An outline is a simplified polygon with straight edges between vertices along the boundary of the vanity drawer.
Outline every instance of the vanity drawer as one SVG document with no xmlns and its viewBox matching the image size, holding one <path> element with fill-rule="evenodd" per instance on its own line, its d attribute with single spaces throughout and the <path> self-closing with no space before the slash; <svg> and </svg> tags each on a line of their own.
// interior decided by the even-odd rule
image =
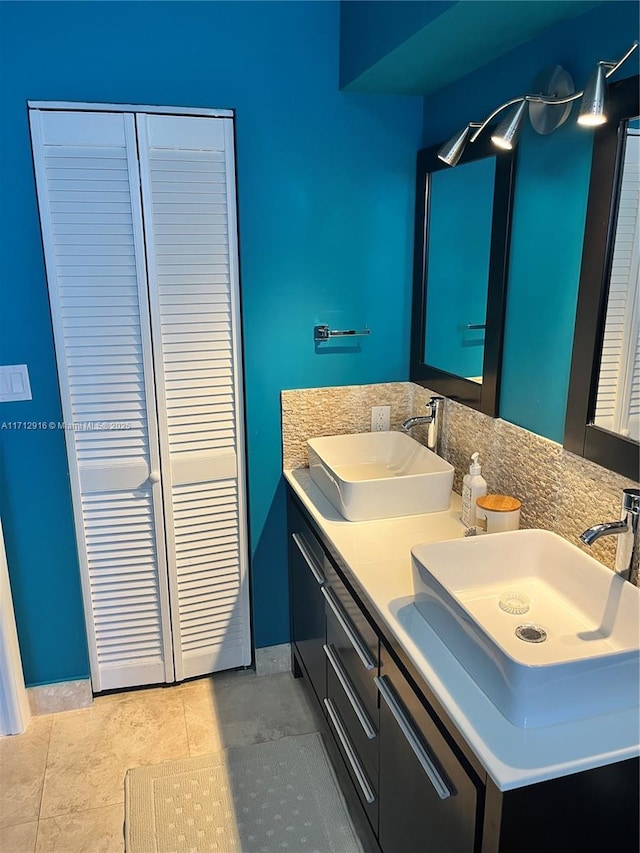
<svg viewBox="0 0 640 853">
<path fill-rule="evenodd" d="M 372 768 L 372 755 L 373 749 L 370 744 L 363 750 L 362 738 L 358 734 L 359 723 L 356 719 L 332 670 L 329 667 L 328 678 L 328 689 L 332 692 L 324 701 L 325 712 L 330 728 L 371 826 L 376 834 L 378 827 L 378 779 L 377 762 Z M 377 738 L 372 743 L 377 752 Z"/>
<path fill-rule="evenodd" d="M 378 635 L 367 635 L 369 640 L 365 641 L 360 630 L 355 625 L 346 611 L 341 611 L 342 619 L 349 619 L 351 634 L 347 633 L 333 610 L 329 601 L 337 607 L 343 607 L 332 595 L 326 603 L 326 632 L 327 644 L 334 656 L 338 667 L 342 670 L 364 710 L 371 720 L 377 720 L 378 712 L 378 695 L 373 679 L 378 673 Z M 364 663 L 362 657 L 353 642 L 357 638 L 359 651 L 365 654 L 368 664 Z M 328 660 L 328 669 L 332 669 L 330 660 Z"/>
<path fill-rule="evenodd" d="M 369 800 L 351 767 L 350 771 L 362 803 L 373 829 L 377 831 L 378 806 L 377 801 L 379 754 L 378 739 L 378 708 L 374 714 L 370 714 L 332 646 L 327 643 L 324 648 L 327 659 L 327 694 L 340 718 L 354 754 L 366 777 L 375 796 L 374 802 Z M 339 743 L 344 754 L 344 747 Z"/>
<path fill-rule="evenodd" d="M 327 643 L 332 647 L 369 713 L 372 718 L 377 715 L 378 699 L 373 677 L 378 674 L 378 661 L 379 653 L 378 636 L 330 562 L 326 562 L 327 586 L 324 593 L 326 601 Z"/>
</svg>

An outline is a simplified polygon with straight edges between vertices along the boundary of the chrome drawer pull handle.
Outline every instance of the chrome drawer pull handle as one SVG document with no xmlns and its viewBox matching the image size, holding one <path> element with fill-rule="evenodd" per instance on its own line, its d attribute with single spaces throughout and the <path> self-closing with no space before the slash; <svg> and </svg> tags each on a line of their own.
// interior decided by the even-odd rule
<svg viewBox="0 0 640 853">
<path fill-rule="evenodd" d="M 356 630 L 344 612 L 341 606 L 334 598 L 328 587 L 323 587 L 321 591 L 334 615 L 347 635 L 350 642 L 356 652 L 367 670 L 371 670 L 375 667 L 376 663 L 372 658 L 369 651 L 360 638 Z"/>
<path fill-rule="evenodd" d="M 325 697 L 324 702 L 327 712 L 344 750 L 365 798 L 368 804 L 375 802 L 375 794 L 368 780 L 352 745 L 349 740 L 343 724 L 331 700 Z"/>
<path fill-rule="evenodd" d="M 312 573 L 317 582 L 321 585 L 325 583 L 326 579 L 310 553 L 306 544 L 301 536 L 297 533 L 293 533 L 292 538 Z"/>
<path fill-rule="evenodd" d="M 365 733 L 369 739 L 375 738 L 377 733 L 359 697 L 353 688 L 334 649 L 326 643 L 323 647 L 325 654 L 344 690 L 351 705 Z"/>
<path fill-rule="evenodd" d="M 375 677 L 374 682 L 378 690 L 403 733 L 415 755 L 440 798 L 444 800 L 451 796 L 452 792 L 444 780 L 420 741 L 391 688 L 386 683 L 383 677 Z"/>
</svg>

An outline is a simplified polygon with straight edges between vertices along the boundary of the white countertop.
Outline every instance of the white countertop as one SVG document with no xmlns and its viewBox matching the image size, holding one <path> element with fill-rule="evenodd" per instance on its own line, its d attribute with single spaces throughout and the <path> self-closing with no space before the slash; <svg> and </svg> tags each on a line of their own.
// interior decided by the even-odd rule
<svg viewBox="0 0 640 853">
<path fill-rule="evenodd" d="M 377 613 L 400 644 L 499 789 L 503 791 L 617 762 L 640 754 L 640 708 L 539 728 L 520 728 L 509 722 L 495 707 L 471 678 L 413 605 L 413 587 L 410 550 L 416 544 L 463 537 L 465 529 L 460 519 L 460 497 L 453 492 L 450 510 L 446 512 L 362 522 L 350 522 L 341 517 L 311 480 L 308 469 L 285 470 L 285 477 L 310 514 L 366 592 Z M 421 649 L 429 649 L 428 657 Z"/>
</svg>

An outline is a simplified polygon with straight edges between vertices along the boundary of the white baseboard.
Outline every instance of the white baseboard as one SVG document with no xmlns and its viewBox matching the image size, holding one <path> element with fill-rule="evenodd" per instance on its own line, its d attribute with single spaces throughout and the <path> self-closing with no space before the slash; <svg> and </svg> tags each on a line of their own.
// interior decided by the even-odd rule
<svg viewBox="0 0 640 853">
<path fill-rule="evenodd" d="M 291 670 L 291 647 L 289 643 L 286 643 L 267 647 L 259 648 L 255 649 L 255 664 L 257 676 L 270 675 Z"/>
<path fill-rule="evenodd" d="M 35 716 L 54 713 L 88 707 L 93 703 L 93 696 L 90 679 L 84 679 L 27 688 L 31 713 Z"/>
</svg>

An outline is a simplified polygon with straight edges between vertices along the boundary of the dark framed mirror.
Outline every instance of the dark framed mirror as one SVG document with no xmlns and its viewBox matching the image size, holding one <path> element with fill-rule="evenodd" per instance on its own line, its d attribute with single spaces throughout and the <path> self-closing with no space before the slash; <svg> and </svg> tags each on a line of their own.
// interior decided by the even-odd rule
<svg viewBox="0 0 640 853">
<path fill-rule="evenodd" d="M 638 75 L 610 85 L 607 103 L 608 122 L 595 131 L 569 387 L 564 444 L 567 449 L 598 464 L 635 480 L 638 476 L 640 443 L 640 346 L 638 339 L 638 323 L 640 315 L 639 260 L 640 223 L 638 218 L 640 142 Z"/>
<path fill-rule="evenodd" d="M 497 416 L 504 329 L 509 240 L 513 197 L 514 152 L 498 151 L 490 141 L 490 132 L 486 131 L 483 138 L 468 146 L 457 165 L 450 167 L 437 158 L 440 144 L 418 152 L 410 368 L 410 380 L 492 416 Z"/>
</svg>

